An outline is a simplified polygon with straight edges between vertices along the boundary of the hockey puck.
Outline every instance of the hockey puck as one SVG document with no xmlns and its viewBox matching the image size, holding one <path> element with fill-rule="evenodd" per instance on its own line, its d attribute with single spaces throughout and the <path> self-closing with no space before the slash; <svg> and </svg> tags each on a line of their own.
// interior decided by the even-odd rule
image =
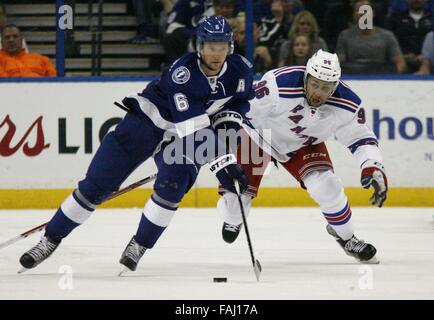
<svg viewBox="0 0 434 320">
<path fill-rule="evenodd" d="M 225 277 L 214 277 L 213 280 L 213 282 L 227 282 L 227 278 Z"/>
</svg>

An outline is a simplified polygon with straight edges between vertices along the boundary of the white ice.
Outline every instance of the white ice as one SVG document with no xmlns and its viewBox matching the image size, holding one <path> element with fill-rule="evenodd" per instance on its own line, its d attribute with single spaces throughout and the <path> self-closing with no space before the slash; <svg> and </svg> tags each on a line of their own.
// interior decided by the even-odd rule
<svg viewBox="0 0 434 320">
<path fill-rule="evenodd" d="M 347 256 L 325 229 L 325 221 L 317 208 L 253 208 L 248 221 L 255 255 L 263 267 L 260 282 L 256 281 L 251 262 L 244 229 L 235 243 L 230 245 L 223 242 L 221 235 L 221 222 L 214 209 L 180 209 L 154 248 L 146 252 L 136 272 L 117 277 L 120 267 L 118 260 L 122 251 L 136 229 L 141 213 L 141 209 L 98 209 L 84 225 L 76 229 L 47 261 L 21 275 L 16 274 L 20 267 L 18 260 L 21 254 L 37 242 L 42 232 L 0 250 L 0 299 L 143 299 L 147 300 L 258 299 L 290 300 L 295 299 L 434 299 L 434 208 L 387 208 L 378 209 L 353 207 L 353 218 L 357 236 L 375 245 L 378 251 L 379 265 L 361 265 L 351 257 Z M 0 211 L 0 243 L 50 219 L 54 212 L 47 210 L 9 211 Z M 228 283 L 213 283 L 213 277 L 228 277 Z"/>
</svg>

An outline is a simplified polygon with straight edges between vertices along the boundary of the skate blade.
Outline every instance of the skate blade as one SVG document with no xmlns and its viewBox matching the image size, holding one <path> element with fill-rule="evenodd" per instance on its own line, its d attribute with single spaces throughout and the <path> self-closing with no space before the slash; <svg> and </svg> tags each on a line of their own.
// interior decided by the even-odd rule
<svg viewBox="0 0 434 320">
<path fill-rule="evenodd" d="M 29 270 L 28 268 L 23 267 L 19 270 L 18 271 L 18 272 L 16 273 L 21 274 Z"/>
<path fill-rule="evenodd" d="M 125 266 L 121 266 L 121 270 L 118 275 L 120 277 L 125 274 L 129 272 L 130 270 Z"/>
<path fill-rule="evenodd" d="M 375 256 L 369 260 L 363 261 L 359 261 L 360 263 L 365 264 L 379 264 L 380 262 Z"/>
</svg>

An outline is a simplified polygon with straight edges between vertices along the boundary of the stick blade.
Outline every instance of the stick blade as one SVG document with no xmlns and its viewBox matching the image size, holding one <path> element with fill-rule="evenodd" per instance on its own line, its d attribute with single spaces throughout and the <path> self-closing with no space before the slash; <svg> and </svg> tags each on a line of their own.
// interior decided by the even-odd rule
<svg viewBox="0 0 434 320">
<path fill-rule="evenodd" d="M 254 266 L 254 270 L 257 281 L 259 282 L 260 275 L 262 271 L 262 268 L 258 260 L 256 260 Z"/>
</svg>

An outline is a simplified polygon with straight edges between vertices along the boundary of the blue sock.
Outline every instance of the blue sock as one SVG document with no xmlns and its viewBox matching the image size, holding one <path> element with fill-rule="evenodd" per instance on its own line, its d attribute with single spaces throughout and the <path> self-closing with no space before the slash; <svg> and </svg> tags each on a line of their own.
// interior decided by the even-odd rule
<svg viewBox="0 0 434 320">
<path fill-rule="evenodd" d="M 96 206 L 87 201 L 81 194 L 79 190 L 75 190 L 62 204 L 53 217 L 46 226 L 46 235 L 54 241 L 59 242 L 71 233 L 73 229 L 74 229 L 86 221 L 90 217 Z"/>
<path fill-rule="evenodd" d="M 162 227 L 155 224 L 148 220 L 144 214 L 142 215 L 139 226 L 135 236 L 136 241 L 141 245 L 148 249 L 152 248 L 166 228 L 167 227 Z"/>
<path fill-rule="evenodd" d="M 173 204 L 161 198 L 154 193 L 151 198 L 147 202 L 144 208 L 138 229 L 135 236 L 136 241 L 141 245 L 149 249 L 153 247 L 156 242 L 169 224 L 177 209 L 177 204 Z M 160 201 L 155 200 L 156 197 Z M 160 203 L 162 202 L 166 202 L 166 204 Z"/>
<path fill-rule="evenodd" d="M 59 208 L 56 213 L 46 226 L 45 231 L 45 235 L 51 239 L 56 242 L 60 242 L 64 238 L 71 233 L 73 229 L 80 225 L 80 224 L 74 222 L 66 216 L 63 212 L 61 208 Z"/>
</svg>

